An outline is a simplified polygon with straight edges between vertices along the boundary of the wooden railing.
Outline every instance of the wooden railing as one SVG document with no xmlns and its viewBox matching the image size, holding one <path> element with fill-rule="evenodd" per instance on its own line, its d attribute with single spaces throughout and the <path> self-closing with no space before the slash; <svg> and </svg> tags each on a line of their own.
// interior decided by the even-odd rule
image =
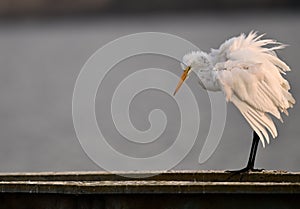
<svg viewBox="0 0 300 209">
<path fill-rule="evenodd" d="M 300 208 L 300 173 L 295 173 L 275 171 L 267 171 L 258 173 L 238 174 L 234 175 L 230 173 L 219 171 L 171 171 L 169 172 L 120 172 L 116 173 L 98 172 L 29 173 L 4 173 L 0 174 L 0 208 L 14 209 L 29 208 L 66 209 L 93 208 L 142 208 L 146 209 L 169 208 L 288 208 Z"/>
</svg>

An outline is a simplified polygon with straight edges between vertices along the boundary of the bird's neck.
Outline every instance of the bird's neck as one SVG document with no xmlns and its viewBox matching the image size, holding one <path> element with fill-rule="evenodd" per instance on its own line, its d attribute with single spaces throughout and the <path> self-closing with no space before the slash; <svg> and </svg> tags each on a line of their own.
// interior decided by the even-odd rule
<svg viewBox="0 0 300 209">
<path fill-rule="evenodd" d="M 211 69 L 209 69 L 205 71 L 198 71 L 197 76 L 198 76 L 200 85 L 205 89 L 211 91 L 220 91 L 221 89 L 216 79 L 216 77 L 215 72 Z"/>
</svg>

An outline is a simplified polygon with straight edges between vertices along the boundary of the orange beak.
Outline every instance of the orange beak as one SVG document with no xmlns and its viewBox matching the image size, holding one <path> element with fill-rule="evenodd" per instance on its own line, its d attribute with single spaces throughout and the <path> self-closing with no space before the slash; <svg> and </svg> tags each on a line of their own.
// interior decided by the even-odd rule
<svg viewBox="0 0 300 209">
<path fill-rule="evenodd" d="M 179 82 L 180 83 L 178 83 L 173 95 L 175 96 L 175 95 L 178 91 L 179 89 L 182 85 L 184 81 L 187 77 L 188 75 L 189 70 L 190 72 L 191 67 L 189 66 L 187 67 L 186 68 L 181 76 L 181 78 Z"/>
</svg>

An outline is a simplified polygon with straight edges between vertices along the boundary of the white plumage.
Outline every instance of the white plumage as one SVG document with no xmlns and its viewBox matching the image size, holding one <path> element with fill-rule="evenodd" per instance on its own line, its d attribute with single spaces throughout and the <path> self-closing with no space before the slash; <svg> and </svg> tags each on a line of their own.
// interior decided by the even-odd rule
<svg viewBox="0 0 300 209">
<path fill-rule="evenodd" d="M 271 115 L 282 121 L 281 114 L 283 112 L 288 115 L 287 109 L 291 107 L 295 104 L 295 100 L 289 91 L 290 86 L 287 80 L 281 76 L 291 69 L 281 60 L 276 55 L 275 50 L 282 49 L 286 46 L 274 40 L 268 39 L 262 40 L 263 35 L 258 36 L 256 32 L 250 32 L 249 35 L 241 34 L 240 36 L 231 38 L 221 45 L 219 49 L 212 49 L 209 54 L 201 51 L 193 52 L 188 54 L 183 57 L 183 62 L 187 67 L 175 92 L 176 93 L 191 70 L 195 71 L 199 78 L 200 83 L 203 88 L 213 91 L 223 91 L 227 101 L 232 102 L 239 110 L 255 132 L 257 133 L 264 147 L 266 142 L 269 143 L 268 131 L 274 139 L 277 135 L 277 130 L 270 116 Z"/>
</svg>

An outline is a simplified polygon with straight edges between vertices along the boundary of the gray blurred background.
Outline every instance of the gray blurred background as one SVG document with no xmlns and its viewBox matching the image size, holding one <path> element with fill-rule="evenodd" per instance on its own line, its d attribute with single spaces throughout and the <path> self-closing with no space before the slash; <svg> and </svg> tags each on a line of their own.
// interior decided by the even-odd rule
<svg viewBox="0 0 300 209">
<path fill-rule="evenodd" d="M 0 96 L 0 172 L 43 171 L 71 171 L 102 170 L 88 158 L 82 149 L 76 137 L 72 122 L 72 96 L 74 84 L 83 65 L 96 50 L 108 42 L 121 36 L 139 32 L 151 31 L 171 33 L 189 40 L 203 50 L 218 47 L 225 39 L 241 33 L 256 30 L 291 46 L 277 53 L 281 58 L 289 64 L 292 70 L 286 77 L 290 80 L 295 98 L 299 101 L 300 97 L 299 83 L 300 69 L 299 59 L 300 41 L 300 26 L 299 1 L 265 0 L 240 1 L 236 0 L 201 1 L 193 0 L 177 1 L 99 0 L 55 0 L 0 0 Z M 175 169 L 209 169 L 216 170 L 240 168 L 247 162 L 251 141 L 251 130 L 234 106 L 229 103 L 226 127 L 221 142 L 213 156 L 203 166 L 196 163 L 209 127 L 210 106 L 205 92 L 199 87 L 192 75 L 188 83 L 195 92 L 200 105 L 201 123 L 199 139 L 189 154 Z M 257 167 L 268 169 L 300 171 L 300 125 L 300 106 L 296 104 L 289 117 L 284 117 L 284 124 L 276 122 L 280 136 L 264 149 L 260 145 L 257 158 Z M 140 130 L 147 129 L 147 113 L 154 108 L 162 108 L 168 116 L 169 127 L 162 140 L 147 149 L 139 149 L 117 139 L 117 134 L 109 142 L 120 151 L 138 157 L 155 154 L 169 147 L 177 133 L 173 126 L 177 126 L 176 105 L 172 104 L 172 98 L 160 92 L 142 92 L 132 104 L 132 121 Z M 117 76 L 120 69 L 129 68 L 139 69 L 147 67 L 158 67 L 169 70 L 179 75 L 181 71 L 178 62 L 164 57 L 146 55 L 126 60 L 115 68 L 109 76 Z M 99 125 L 109 133 L 109 127 L 101 124 L 109 109 L 105 109 L 98 96 L 96 106 Z"/>
</svg>

